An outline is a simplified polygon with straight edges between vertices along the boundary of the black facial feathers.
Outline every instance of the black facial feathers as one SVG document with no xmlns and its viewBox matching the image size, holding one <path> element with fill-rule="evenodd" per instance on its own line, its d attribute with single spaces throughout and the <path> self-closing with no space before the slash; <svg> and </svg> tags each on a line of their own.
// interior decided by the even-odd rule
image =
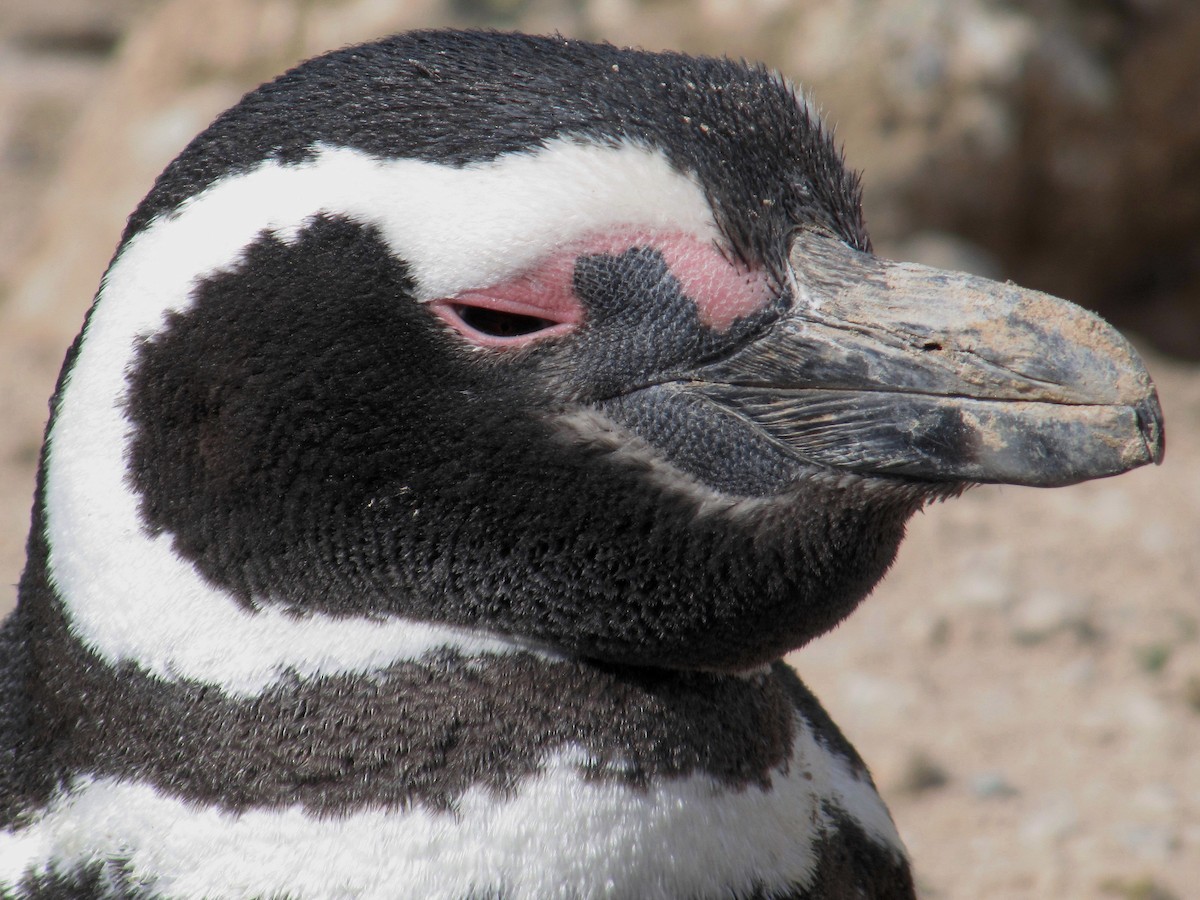
<svg viewBox="0 0 1200 900">
<path fill-rule="evenodd" d="M 572 407 L 552 392 L 538 366 L 561 366 L 561 351 L 489 365 L 461 348 L 426 310 L 406 300 L 408 272 L 371 230 L 344 220 L 319 218 L 291 244 L 267 237 L 248 250 L 241 268 L 217 275 L 198 287 L 194 306 L 141 348 L 130 382 L 128 415 L 135 426 L 129 470 L 149 528 L 170 533 L 175 549 L 210 580 L 246 603 L 268 602 L 338 614 L 396 614 L 530 637 L 592 658 L 722 669 L 764 662 L 830 627 L 858 601 L 890 562 L 912 503 L 876 504 L 814 482 L 746 521 L 697 514 L 697 501 L 647 481 L 643 469 L 612 462 L 605 448 L 575 443 L 552 420 Z"/>
</svg>

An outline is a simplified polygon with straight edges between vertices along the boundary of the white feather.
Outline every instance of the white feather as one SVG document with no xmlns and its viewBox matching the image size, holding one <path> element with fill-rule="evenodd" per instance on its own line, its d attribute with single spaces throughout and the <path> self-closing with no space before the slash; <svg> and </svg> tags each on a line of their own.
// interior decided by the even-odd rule
<svg viewBox="0 0 1200 900">
<path fill-rule="evenodd" d="M 774 772 L 771 788 L 725 789 L 706 776 L 658 782 L 643 790 L 585 780 L 579 773 L 580 751 L 561 753 L 548 760 L 543 773 L 522 783 L 514 797 L 504 799 L 479 788 L 466 793 L 451 812 L 366 810 L 347 815 L 312 816 L 298 807 L 231 814 L 162 795 L 149 786 L 100 779 L 81 781 L 36 822 L 15 835 L 0 834 L 0 883 L 15 884 L 25 872 L 65 871 L 90 860 L 123 860 L 133 876 L 167 895 L 182 898 L 232 898 L 281 894 L 299 898 L 460 898 L 499 887 L 506 898 L 725 898 L 757 887 L 769 890 L 810 884 L 818 862 L 819 842 L 834 826 L 822 799 L 845 811 L 873 841 L 900 861 L 905 852 L 885 807 L 869 783 L 858 776 L 841 757 L 826 751 L 807 730 L 799 731 L 789 766 Z"/>
</svg>

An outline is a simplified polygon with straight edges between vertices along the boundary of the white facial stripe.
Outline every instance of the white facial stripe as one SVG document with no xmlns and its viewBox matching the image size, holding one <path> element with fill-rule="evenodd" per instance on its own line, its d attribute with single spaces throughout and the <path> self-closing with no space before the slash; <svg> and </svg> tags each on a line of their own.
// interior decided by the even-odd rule
<svg viewBox="0 0 1200 900">
<path fill-rule="evenodd" d="M 297 808 L 230 814 L 169 798 L 144 785 L 102 780 L 86 782 L 23 832 L 0 836 L 0 883 L 16 881 L 27 868 L 68 870 L 77 862 L 101 858 L 127 858 L 132 876 L 153 879 L 152 888 L 177 897 L 293 896 L 382 898 L 472 895 L 472 891 L 500 887 L 509 898 L 621 896 L 642 898 L 713 897 L 810 883 L 818 860 L 815 845 L 832 825 L 822 799 L 842 808 L 873 841 L 900 859 L 905 852 L 880 798 L 840 757 L 826 752 L 806 730 L 799 733 L 787 770 L 774 773 L 772 788 L 724 789 L 705 776 L 665 782 L 643 791 L 581 779 L 577 753 L 561 753 L 548 762 L 543 774 L 522 784 L 514 797 L 503 799 L 482 789 L 468 792 L 450 813 L 372 810 L 341 816 L 314 817 Z"/>
<path fill-rule="evenodd" d="M 264 229 L 289 240 L 317 213 L 337 214 L 377 226 L 395 254 L 409 263 L 418 284 L 418 299 L 428 300 L 495 283 L 515 275 L 560 245 L 615 226 L 678 230 L 714 243 L 721 239 L 699 183 L 675 170 L 660 152 L 633 146 L 605 147 L 558 139 L 536 153 L 511 154 L 493 162 L 457 168 L 419 160 L 380 161 L 347 148 L 322 148 L 312 161 L 290 167 L 267 162 L 246 175 L 226 178 L 187 203 L 170 231 L 179 232 L 178 223 L 187 218 L 193 242 L 210 243 L 213 232 L 226 232 L 219 253 L 198 255 L 178 266 L 192 277 L 234 265 L 242 249 Z"/>
<path fill-rule="evenodd" d="M 269 161 L 246 173 L 225 178 L 131 239 L 105 277 L 50 436 L 46 497 L 51 578 L 65 604 L 75 634 L 110 663 L 131 660 L 160 678 L 204 680 L 238 696 L 258 693 L 291 671 L 307 675 L 369 671 L 446 645 L 468 652 L 506 652 L 520 644 L 462 630 L 387 621 L 252 612 L 204 580 L 191 564 L 174 554 L 169 535 L 148 536 L 138 511 L 139 499 L 127 482 L 125 461 L 132 429 L 124 413 L 128 373 L 139 340 L 161 331 L 167 312 L 188 310 L 197 281 L 238 265 L 246 248 L 265 230 L 290 240 L 318 213 L 341 215 L 373 226 L 418 279 L 420 300 L 443 296 L 506 279 L 563 243 L 618 224 L 678 230 L 717 240 L 711 212 L 697 183 L 672 169 L 661 153 L 636 146 L 600 147 L 560 139 L 534 153 L 504 156 L 489 163 L 456 168 L 414 160 L 381 161 L 352 150 L 323 148 L 308 162 L 288 167 Z"/>
</svg>

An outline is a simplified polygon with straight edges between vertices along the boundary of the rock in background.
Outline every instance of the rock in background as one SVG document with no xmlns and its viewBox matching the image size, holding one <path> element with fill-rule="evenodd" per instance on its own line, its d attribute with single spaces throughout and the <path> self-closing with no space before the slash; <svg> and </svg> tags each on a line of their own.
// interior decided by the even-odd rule
<svg viewBox="0 0 1200 900">
<path fill-rule="evenodd" d="M 409 27 L 480 24 L 763 59 L 807 85 L 835 124 L 851 164 L 865 171 L 868 214 L 879 252 L 1018 280 L 1097 308 L 1151 346 L 1192 360 L 1200 355 L 1200 8 L 1187 0 L 709 0 L 686 4 L 669 0 L 411 0 L 5 0 L 0 13 L 0 422 L 0 610 L 11 604 L 21 561 L 37 450 L 55 373 L 130 212 L 164 164 L 217 113 L 259 82 L 322 50 Z M 1200 647 L 1196 585 L 1200 582 L 1200 372 L 1150 355 L 1166 411 L 1170 447 L 1164 467 L 1064 491 L 981 489 L 916 519 L 895 571 L 851 620 L 794 660 L 871 763 L 917 861 L 924 896 L 934 898 L 1189 897 L 1200 875 Z"/>
</svg>

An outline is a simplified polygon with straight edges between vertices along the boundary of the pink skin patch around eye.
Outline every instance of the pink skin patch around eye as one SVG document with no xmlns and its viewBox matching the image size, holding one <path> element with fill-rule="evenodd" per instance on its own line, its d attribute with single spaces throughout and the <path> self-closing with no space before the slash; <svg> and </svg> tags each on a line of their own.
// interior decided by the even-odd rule
<svg viewBox="0 0 1200 900">
<path fill-rule="evenodd" d="M 726 259 L 712 242 L 683 232 L 641 230 L 629 228 L 597 234 L 563 246 L 532 269 L 503 282 L 430 302 L 433 311 L 470 342 L 481 347 L 515 347 L 573 330 L 585 317 L 584 307 L 572 288 L 576 259 L 590 255 L 619 255 L 636 246 L 659 250 L 686 296 L 696 304 L 699 321 L 707 328 L 723 333 L 736 321 L 765 308 L 777 294 L 770 279 L 765 273 Z M 472 309 L 529 318 L 528 331 L 509 335 L 488 333 L 467 323 Z"/>
</svg>

